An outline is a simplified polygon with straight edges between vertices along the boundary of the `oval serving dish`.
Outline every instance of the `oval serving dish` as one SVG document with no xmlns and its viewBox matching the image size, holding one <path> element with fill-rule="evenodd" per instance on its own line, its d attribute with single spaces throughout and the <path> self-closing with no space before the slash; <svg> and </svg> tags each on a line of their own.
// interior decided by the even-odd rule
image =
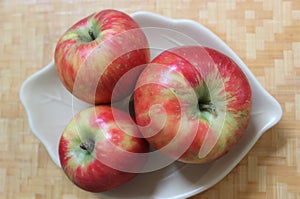
<svg viewBox="0 0 300 199">
<path fill-rule="evenodd" d="M 131 15 L 139 24 L 143 29 L 149 41 L 151 48 L 151 56 L 152 58 L 164 50 L 173 47 L 187 45 L 201 45 L 210 47 L 220 51 L 232 58 L 240 67 L 243 70 L 250 82 L 253 94 L 253 105 L 251 115 L 251 119 L 246 133 L 242 140 L 236 147 L 223 157 L 209 164 L 199 165 L 185 164 L 176 162 L 162 169 L 152 172 L 140 174 L 131 181 L 120 187 L 102 194 L 107 198 L 128 198 L 132 199 L 153 198 L 167 198 L 171 199 L 180 198 L 186 198 L 199 193 L 213 186 L 226 176 L 245 156 L 257 141 L 264 133 L 278 122 L 282 116 L 282 111 L 279 104 L 260 84 L 248 68 L 234 52 L 219 38 L 212 32 L 200 24 L 194 21 L 182 19 L 172 19 L 148 12 L 138 12 Z M 53 161 L 60 167 L 58 153 L 58 144 L 61 134 L 73 115 L 90 105 L 75 98 L 67 91 L 61 83 L 56 73 L 53 60 L 51 63 L 27 79 L 23 84 L 20 91 L 20 97 L 28 115 L 28 119 L 32 132 L 44 145 Z"/>
</svg>

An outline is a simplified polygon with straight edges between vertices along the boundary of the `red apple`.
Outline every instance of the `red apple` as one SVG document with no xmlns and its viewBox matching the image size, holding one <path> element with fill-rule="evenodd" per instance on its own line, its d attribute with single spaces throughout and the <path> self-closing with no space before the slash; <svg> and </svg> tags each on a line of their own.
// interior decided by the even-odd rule
<svg viewBox="0 0 300 199">
<path fill-rule="evenodd" d="M 69 179 L 80 188 L 92 192 L 103 192 L 119 186 L 127 182 L 138 174 L 143 167 L 147 159 L 147 153 L 149 150 L 149 145 L 140 135 L 138 129 L 128 114 L 118 109 L 109 106 L 99 105 L 99 106 L 87 108 L 78 113 L 70 122 L 65 129 L 61 137 L 59 145 L 59 157 L 62 168 Z"/>
<path fill-rule="evenodd" d="M 148 42 L 144 33 L 137 23 L 128 15 L 122 12 L 115 10 L 104 10 L 91 15 L 81 20 L 75 24 L 61 36 L 56 46 L 54 58 L 58 75 L 64 86 L 74 95 L 82 100 L 92 104 L 109 103 L 113 100 L 116 101 L 122 99 L 133 89 L 139 73 L 132 73 L 132 76 L 123 81 L 121 88 L 115 88 L 115 85 L 122 75 L 135 67 L 148 63 L 150 56 Z M 112 91 L 116 89 L 118 94 L 111 100 Z"/>
<path fill-rule="evenodd" d="M 142 133 L 147 139 L 149 143 L 166 155 L 180 161 L 188 163 L 204 163 L 213 161 L 222 156 L 237 144 L 241 139 L 246 130 L 249 121 L 252 102 L 252 92 L 248 81 L 244 73 L 232 59 L 222 53 L 210 48 L 198 46 L 186 46 L 184 47 L 178 47 L 164 51 L 153 60 L 143 71 L 139 77 L 134 94 L 135 113 L 136 121 L 139 126 Z"/>
</svg>

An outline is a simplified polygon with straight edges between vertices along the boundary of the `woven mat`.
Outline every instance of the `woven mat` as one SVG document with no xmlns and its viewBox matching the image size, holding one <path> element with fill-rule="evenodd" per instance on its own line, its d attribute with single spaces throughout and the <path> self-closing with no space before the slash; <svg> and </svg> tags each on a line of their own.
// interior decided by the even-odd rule
<svg viewBox="0 0 300 199">
<path fill-rule="evenodd" d="M 25 111 L 19 100 L 19 90 L 22 83 L 26 78 L 40 69 L 52 60 L 54 47 L 59 36 L 68 27 L 81 18 L 93 12 L 108 8 L 120 9 L 128 13 L 142 10 L 149 11 L 175 18 L 187 18 L 197 21 L 209 28 L 225 41 L 240 57 L 246 64 L 265 88 L 280 102 L 284 113 L 281 121 L 273 128 L 265 133 L 242 161 L 220 182 L 208 190 L 193 197 L 193 199 L 240 198 L 300 199 L 300 51 L 300 5 L 299 0 L 216 0 L 205 1 L 189 0 L 140 1 L 136 0 L 101 1 L 93 0 L 85 1 L 73 0 L 69 1 L 53 0 L 1 0 L 0 5 L 0 99 L 0 195 L 0 199 L 23 198 L 64 198 L 98 198 L 94 195 L 80 190 L 73 185 L 56 166 L 51 160 L 43 145 L 31 133 Z"/>
</svg>

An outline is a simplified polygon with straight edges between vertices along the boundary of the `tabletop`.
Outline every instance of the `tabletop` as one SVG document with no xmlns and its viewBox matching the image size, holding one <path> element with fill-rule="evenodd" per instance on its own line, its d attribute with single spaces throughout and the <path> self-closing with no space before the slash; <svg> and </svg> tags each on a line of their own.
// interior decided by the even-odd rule
<svg viewBox="0 0 300 199">
<path fill-rule="evenodd" d="M 95 194 L 83 191 L 74 186 L 65 176 L 61 169 L 56 166 L 41 143 L 31 132 L 25 110 L 21 103 L 19 95 L 20 88 L 24 80 L 48 64 L 53 58 L 54 49 L 59 36 L 76 21 L 92 13 L 109 8 L 117 9 L 130 14 L 137 11 L 149 11 L 169 17 L 179 19 L 191 19 L 205 26 L 211 30 L 230 46 L 244 62 L 262 85 L 281 105 L 283 112 L 283 116 L 279 123 L 265 133 L 236 167 L 221 181 L 209 189 L 192 197 L 194 199 L 215 198 L 230 199 L 234 198 L 257 199 L 265 198 L 292 199 L 300 199 L 300 78 L 300 5 L 298 0 L 213 0 L 209 1 L 187 0 L 147 0 L 143 1 L 133 0 L 118 0 L 104 1 L 90 0 L 86 1 L 74 0 L 63 1 L 55 0 L 1 0 L 0 5 L 0 100 L 1 104 L 0 111 L 0 198 L 6 199 L 17 198 L 64 198 L 98 198 Z"/>
</svg>

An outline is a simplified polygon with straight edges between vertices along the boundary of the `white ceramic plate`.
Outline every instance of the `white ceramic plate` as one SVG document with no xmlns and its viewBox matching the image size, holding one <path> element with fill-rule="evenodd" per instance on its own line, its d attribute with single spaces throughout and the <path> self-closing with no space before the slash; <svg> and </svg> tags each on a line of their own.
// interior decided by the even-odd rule
<svg viewBox="0 0 300 199">
<path fill-rule="evenodd" d="M 136 198 L 140 199 L 145 198 L 185 198 L 201 192 L 211 187 L 227 175 L 241 160 L 249 151 L 262 134 L 277 123 L 280 119 L 282 115 L 282 111 L 278 102 L 270 95 L 266 91 L 259 83 L 247 67 L 240 59 L 225 43 L 209 30 L 196 22 L 188 20 L 175 20 L 151 13 L 145 12 L 138 12 L 131 15 L 142 27 L 150 43 L 151 49 L 151 56 L 153 57 L 163 50 L 172 47 L 184 45 L 204 45 L 219 50 L 232 58 L 243 70 L 250 81 L 253 93 L 253 106 L 251 114 L 251 120 L 245 136 L 237 146 L 222 158 L 209 164 L 201 165 L 191 165 L 180 163 L 174 163 L 160 170 L 149 173 L 140 174 L 130 182 L 112 191 L 105 193 L 105 198 Z M 54 64 L 53 62 L 27 79 L 22 86 L 20 93 L 21 100 L 27 112 L 30 126 L 35 136 L 43 143 L 49 154 L 55 163 L 60 166 L 58 155 L 58 144 L 61 133 L 74 114 L 90 105 L 72 97 L 70 93 L 63 87 L 56 74 Z"/>
</svg>

